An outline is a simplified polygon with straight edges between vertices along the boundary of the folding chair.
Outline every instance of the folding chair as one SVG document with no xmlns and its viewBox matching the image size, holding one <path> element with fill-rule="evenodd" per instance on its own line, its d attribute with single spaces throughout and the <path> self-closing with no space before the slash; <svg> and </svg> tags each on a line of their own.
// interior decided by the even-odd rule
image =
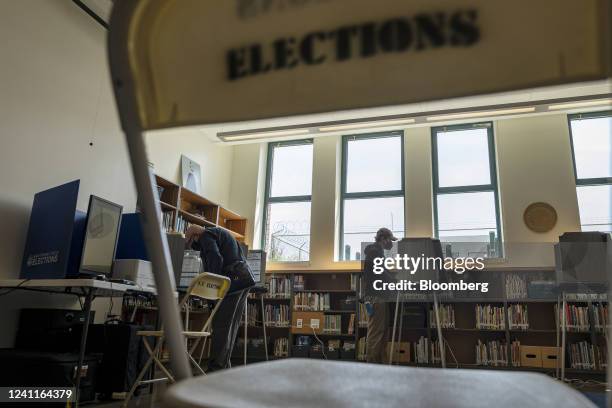
<svg viewBox="0 0 612 408">
<path fill-rule="evenodd" d="M 422 1 L 368 0 L 300 2 L 280 2 L 283 6 L 268 6 L 259 1 L 127 0 L 114 2 L 108 38 L 112 84 L 130 156 L 133 176 L 143 212 L 143 229 L 154 268 L 161 317 L 164 324 L 176 384 L 168 388 L 165 397 L 166 406 L 183 407 L 430 406 L 485 407 L 593 406 L 585 397 L 570 388 L 541 374 L 467 369 L 450 370 L 291 359 L 261 363 L 193 378 L 184 342 L 179 311 L 172 297 L 172 271 L 166 239 L 160 228 L 160 206 L 147 160 L 144 133 L 152 130 L 256 120 L 375 107 L 392 106 L 579 81 L 605 79 L 609 76 L 609 1 L 588 1 L 576 6 L 574 0 L 541 0 L 535 8 L 530 0 L 462 2 L 460 7 L 437 1 L 432 19 L 443 16 L 455 29 L 437 50 L 419 50 L 412 38 L 412 18 L 432 8 Z M 260 135 L 289 130 L 298 135 L 309 130 L 278 127 L 260 129 Z M 412 120 L 409 113 L 384 118 Z M 237 140 L 235 132 L 226 132 L 225 140 Z M 507 61 L 511 51 L 512 63 L 494 64 L 490 61 Z M 532 57 L 542 49 L 555 50 L 540 55 Z"/>
<path fill-rule="evenodd" d="M 224 276 L 205 272 L 193 279 L 179 305 L 181 309 L 185 309 L 185 329 L 182 333 L 186 343 L 191 339 L 197 339 L 186 354 L 190 362 L 199 373 L 205 375 L 204 371 L 192 355 L 202 339 L 204 339 L 203 350 L 206 345 L 206 339 L 212 334 L 211 325 L 215 315 L 230 287 L 230 279 Z M 175 378 L 164 365 L 159 356 L 166 331 L 162 330 L 148 330 L 138 331 L 137 335 L 142 337 L 144 346 L 148 353 L 149 357 L 136 379 L 122 405 L 126 408 L 134 393 L 139 386 L 161 382 L 175 382 Z M 200 331 L 188 331 L 189 311 L 189 301 L 192 297 L 216 302 L 208 318 Z M 165 377 L 156 378 L 153 372 L 153 379 L 142 380 L 152 364 L 164 373 Z M 149 343 L 149 339 L 155 339 L 154 349 Z"/>
</svg>

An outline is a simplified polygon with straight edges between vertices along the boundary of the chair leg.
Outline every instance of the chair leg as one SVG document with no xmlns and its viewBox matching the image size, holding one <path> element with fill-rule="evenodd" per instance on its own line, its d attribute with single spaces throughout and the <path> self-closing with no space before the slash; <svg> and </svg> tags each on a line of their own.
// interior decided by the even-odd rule
<svg viewBox="0 0 612 408">
<path fill-rule="evenodd" d="M 188 353 L 188 357 L 189 359 L 200 373 L 203 375 L 206 375 L 204 371 L 193 357 L 192 355 Z"/>
<path fill-rule="evenodd" d="M 122 407 L 126 408 L 128 405 L 135 391 L 138 387 L 143 377 L 146 373 L 154 360 L 154 355 L 150 347 L 147 342 L 145 337 L 143 337 L 143 341 L 147 350 L 149 354 L 149 358 L 134 382 L 131 388 L 122 405 Z M 153 351 L 157 352 L 161 346 L 161 342 L 160 340 Z"/>
<path fill-rule="evenodd" d="M 175 382 L 174 378 L 165 367 L 158 357 L 159 349 L 163 341 L 161 338 L 158 344 L 155 349 L 155 351 L 151 350 L 150 346 L 146 341 L 145 343 L 145 347 L 153 357 L 152 358 L 156 366 L 158 366 L 164 373 L 171 382 Z"/>
</svg>

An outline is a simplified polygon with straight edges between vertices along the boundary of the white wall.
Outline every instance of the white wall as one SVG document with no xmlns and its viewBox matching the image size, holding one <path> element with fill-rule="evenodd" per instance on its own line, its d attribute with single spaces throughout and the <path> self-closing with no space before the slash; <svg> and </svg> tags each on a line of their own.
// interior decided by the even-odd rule
<svg viewBox="0 0 612 408">
<path fill-rule="evenodd" d="M 106 31 L 68 0 L 20 0 L 0 2 L 0 138 L 0 232 L 0 279 L 18 278 L 33 196 L 36 192 L 76 179 L 81 180 L 78 208 L 86 211 L 89 194 L 94 194 L 124 205 L 124 211 L 133 211 L 136 199 L 127 153 L 119 125 L 107 68 L 105 44 Z M 0 347 L 12 346 L 17 311 L 22 307 L 64 307 L 75 306 L 74 298 L 62 295 L 46 295 L 17 291 L 0 298 Z M 97 302 L 97 320 L 103 318 L 107 303 Z"/>
<path fill-rule="evenodd" d="M 500 207 L 506 259 L 499 263 L 495 262 L 496 267 L 554 266 L 552 245 L 564 231 L 578 231 L 580 227 L 570 145 L 566 115 L 561 113 L 499 120 L 494 125 L 500 194 Z M 359 262 L 334 262 L 338 219 L 337 206 L 340 135 L 314 138 L 314 152 L 311 239 L 311 260 L 309 264 L 268 264 L 268 270 L 314 270 L 359 268 Z M 405 130 L 405 169 L 406 189 L 405 200 L 407 237 L 431 236 L 433 231 L 431 127 L 412 127 Z M 256 172 L 261 150 L 265 150 L 265 144 L 235 146 L 236 152 L 232 166 L 233 170 L 231 206 L 241 205 L 241 214 L 252 220 L 262 216 L 255 210 L 256 194 L 262 195 L 262 184 L 260 179 L 260 190 L 254 191 L 258 176 L 264 177 L 261 171 Z M 523 212 L 528 205 L 540 201 L 547 202 L 555 208 L 558 214 L 558 223 L 551 232 L 540 234 L 528 230 L 523 221 Z"/>
<path fill-rule="evenodd" d="M 567 116 L 563 114 L 527 117 L 495 122 L 495 134 L 503 233 L 507 258 L 510 266 L 554 266 L 554 255 L 551 243 L 558 242 L 558 236 L 567 231 L 580 231 L 580 224 Z M 558 216 L 557 224 L 549 233 L 537 233 L 528 229 L 523 221 L 523 214 L 526 207 L 535 202 L 546 202 L 554 207 Z"/>
<path fill-rule="evenodd" d="M 145 138 L 149 161 L 153 163 L 155 173 L 181 185 L 181 154 L 185 155 L 199 164 L 202 172 L 202 186 L 201 195 L 223 206 L 228 206 L 229 201 L 232 166 L 233 147 L 209 141 L 206 135 L 194 128 L 184 128 L 180 129 L 156 131 L 148 133 Z"/>
</svg>

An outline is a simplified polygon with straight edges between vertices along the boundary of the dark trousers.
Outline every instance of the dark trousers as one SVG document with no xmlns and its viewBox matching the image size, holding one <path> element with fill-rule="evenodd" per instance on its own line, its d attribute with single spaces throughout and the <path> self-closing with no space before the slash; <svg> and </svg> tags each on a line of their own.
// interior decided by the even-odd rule
<svg viewBox="0 0 612 408">
<path fill-rule="evenodd" d="M 231 355 L 238 332 L 242 316 L 243 316 L 249 289 L 245 289 L 228 295 L 224 298 L 212 321 L 212 331 L 211 352 L 208 370 L 213 371 L 230 367 Z"/>
<path fill-rule="evenodd" d="M 386 350 L 387 344 L 387 331 L 389 323 L 388 308 L 388 303 L 384 302 L 373 303 L 373 314 L 367 318 L 368 327 L 366 348 L 367 362 L 372 363 L 385 363 L 389 361 L 388 355 Z"/>
</svg>

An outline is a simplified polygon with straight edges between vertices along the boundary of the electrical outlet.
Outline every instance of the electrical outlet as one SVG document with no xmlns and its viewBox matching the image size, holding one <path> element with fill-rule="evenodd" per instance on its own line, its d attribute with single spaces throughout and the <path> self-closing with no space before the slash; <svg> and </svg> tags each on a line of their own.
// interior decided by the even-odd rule
<svg viewBox="0 0 612 408">
<path fill-rule="evenodd" d="M 310 325 L 312 329 L 319 329 L 319 325 L 320 321 L 319 319 L 311 319 L 310 321 Z"/>
<path fill-rule="evenodd" d="M 303 326 L 303 319 L 299 318 L 298 317 L 296 324 L 297 328 L 302 328 Z"/>
</svg>

